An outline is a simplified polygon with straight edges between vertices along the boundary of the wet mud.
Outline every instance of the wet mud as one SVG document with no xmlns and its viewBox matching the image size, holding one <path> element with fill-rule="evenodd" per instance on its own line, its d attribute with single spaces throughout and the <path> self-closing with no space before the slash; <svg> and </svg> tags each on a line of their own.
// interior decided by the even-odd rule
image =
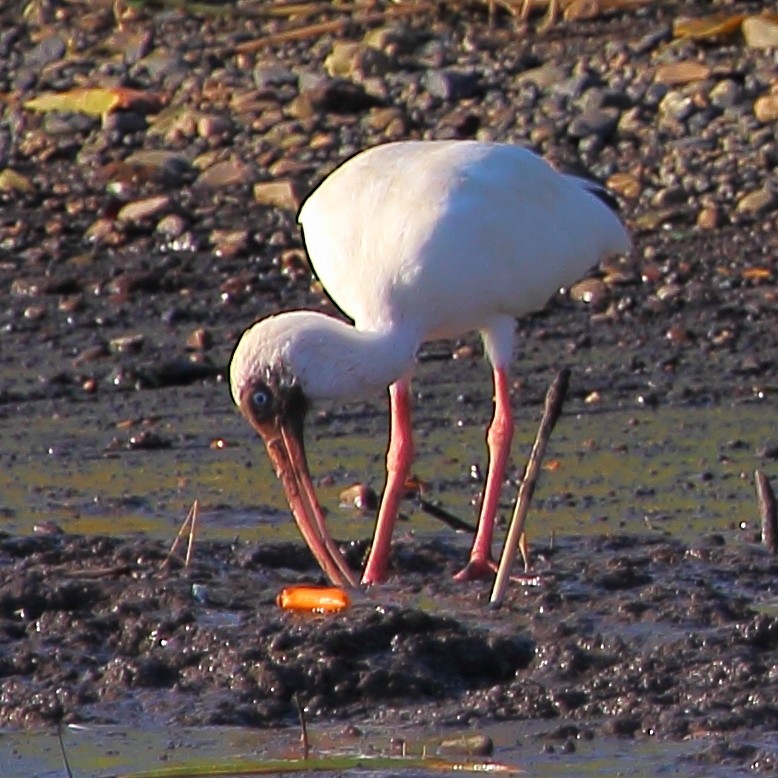
<svg viewBox="0 0 778 778">
<path fill-rule="evenodd" d="M 674 39 L 673 22 L 709 11 L 709 3 L 670 2 L 520 34 L 508 13 L 491 18 L 477 2 L 381 26 L 356 19 L 344 31 L 357 43 L 374 27 L 384 34 L 379 72 L 357 59 L 335 78 L 320 76 L 335 38 L 280 45 L 268 52 L 239 47 L 266 30 L 263 20 L 129 9 L 122 38 L 106 5 L 81 16 L 70 3 L 34 3 L 24 20 L 10 6 L 2 10 L 0 164 L 23 178 L 4 176 L 0 203 L 0 726 L 28 730 L 63 723 L 270 727 L 295 725 L 297 698 L 312 721 L 472 728 L 507 721 L 551 723 L 538 747 L 573 754 L 582 743 L 613 738 L 674 743 L 681 755 L 723 769 L 775 772 L 778 705 L 777 561 L 760 547 L 752 484 L 755 467 L 777 480 L 778 351 L 775 190 L 767 179 L 776 162 L 773 54 L 741 39 Z M 292 207 L 329 169 L 360 148 L 400 137 L 476 137 L 526 144 L 570 169 L 585 168 L 614 187 L 635 244 L 631 256 L 606 263 L 519 323 L 512 393 L 524 451 L 550 379 L 563 364 L 572 368 L 571 387 L 528 522 L 535 578 L 513 585 L 501 611 L 489 611 L 486 585 L 454 585 L 468 544 L 407 506 L 393 553 L 391 581 L 363 594 L 340 616 L 300 616 L 279 611 L 275 598 L 283 585 L 321 579 L 291 522 L 261 446 L 235 412 L 223 377 L 236 338 L 257 317 L 288 307 L 332 310 L 308 270 Z M 484 466 L 483 431 L 491 412 L 491 387 L 477 338 L 425 345 L 413 394 L 419 470 L 434 498 L 467 519 L 474 514 Z M 334 508 L 338 492 L 357 480 L 381 488 L 386 420 L 385 399 L 314 408 L 308 423 L 312 467 L 336 535 L 356 570 L 364 558 L 372 517 L 344 519 Z M 80 86 L 84 80 L 163 94 L 171 110 L 158 120 L 137 105 L 102 117 L 28 111 L 27 99 Z M 169 543 L 195 498 L 207 519 L 189 571 L 161 568 Z M 656 75 L 661 66 L 693 63 L 709 69 L 668 83 Z M 507 515 L 523 463 L 517 452 L 501 508 Z M 290 197 L 270 203 L 259 184 L 280 180 Z M 725 12 L 752 14 L 763 4 L 734 1 Z"/>
<path fill-rule="evenodd" d="M 295 544 L 202 543 L 190 571 L 162 569 L 167 547 L 154 541 L 54 534 L 0 539 L 1 719 L 6 726 L 37 727 L 60 723 L 223 725 L 262 727 L 296 724 L 298 699 L 310 720 L 435 727 L 480 727 L 511 720 L 540 720 L 554 725 L 542 737 L 543 747 L 575 752 L 577 742 L 615 736 L 632 739 L 694 741 L 688 752 L 698 759 L 768 772 L 776 768 L 768 740 L 778 724 L 775 673 L 778 627 L 775 599 L 778 561 L 756 546 L 731 546 L 715 533 L 695 544 L 651 536 L 567 537 L 536 551 L 534 575 L 513 585 L 502 608 L 490 611 L 485 583 L 464 588 L 450 579 L 461 563 L 462 546 L 441 540 L 398 544 L 392 557 L 398 580 L 356 596 L 351 608 L 337 616 L 280 612 L 274 600 L 281 585 L 318 578 L 314 561 Z M 360 561 L 365 544 L 343 546 L 354 565 Z"/>
</svg>

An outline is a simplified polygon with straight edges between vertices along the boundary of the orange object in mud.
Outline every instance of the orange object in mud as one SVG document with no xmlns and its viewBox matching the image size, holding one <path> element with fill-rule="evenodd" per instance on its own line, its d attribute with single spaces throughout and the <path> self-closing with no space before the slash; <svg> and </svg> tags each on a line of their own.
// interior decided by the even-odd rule
<svg viewBox="0 0 778 778">
<path fill-rule="evenodd" d="M 339 612 L 350 606 L 351 601 L 347 591 L 337 587 L 295 586 L 282 589 L 277 598 L 277 602 L 280 607 L 287 610 L 327 613 Z"/>
</svg>

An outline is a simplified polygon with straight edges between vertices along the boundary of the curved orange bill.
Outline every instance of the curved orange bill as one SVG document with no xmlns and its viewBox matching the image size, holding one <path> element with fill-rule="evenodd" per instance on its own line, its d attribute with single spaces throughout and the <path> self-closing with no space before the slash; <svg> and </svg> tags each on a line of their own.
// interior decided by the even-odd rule
<svg viewBox="0 0 778 778">
<path fill-rule="evenodd" d="M 277 476 L 283 485 L 291 511 L 305 541 L 330 582 L 337 586 L 357 587 L 357 581 L 328 531 L 326 527 L 322 510 L 318 502 L 307 464 L 301 426 L 293 419 L 277 419 L 272 423 L 255 425 L 265 444 Z"/>
</svg>

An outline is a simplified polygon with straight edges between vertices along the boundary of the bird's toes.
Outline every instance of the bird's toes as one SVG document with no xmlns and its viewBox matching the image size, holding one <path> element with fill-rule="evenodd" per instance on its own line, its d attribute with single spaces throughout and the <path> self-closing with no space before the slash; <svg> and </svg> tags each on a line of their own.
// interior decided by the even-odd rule
<svg viewBox="0 0 778 778">
<path fill-rule="evenodd" d="M 489 579 L 493 577 L 495 573 L 495 564 L 491 559 L 471 558 L 465 567 L 453 577 L 456 582 L 464 582 Z"/>
</svg>

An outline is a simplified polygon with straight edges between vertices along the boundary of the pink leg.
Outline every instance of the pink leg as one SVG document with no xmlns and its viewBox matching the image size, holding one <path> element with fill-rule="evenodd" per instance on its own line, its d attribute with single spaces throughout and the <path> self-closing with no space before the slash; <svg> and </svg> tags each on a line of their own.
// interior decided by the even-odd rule
<svg viewBox="0 0 778 778">
<path fill-rule="evenodd" d="M 489 454 L 489 463 L 476 535 L 471 549 L 469 562 L 463 570 L 454 577 L 461 581 L 483 578 L 493 573 L 492 552 L 492 541 L 496 514 L 503 479 L 509 457 L 514 425 L 511 408 L 507 374 L 503 368 L 495 368 L 493 372 L 495 395 L 494 415 L 487 434 L 487 443 Z"/>
<path fill-rule="evenodd" d="M 386 457 L 387 479 L 379 511 L 372 545 L 362 578 L 362 584 L 372 584 L 385 580 L 392 535 L 400 503 L 404 493 L 405 485 L 413 457 L 413 445 L 410 412 L 410 379 L 406 377 L 399 380 L 390 386 L 390 438 Z"/>
</svg>

